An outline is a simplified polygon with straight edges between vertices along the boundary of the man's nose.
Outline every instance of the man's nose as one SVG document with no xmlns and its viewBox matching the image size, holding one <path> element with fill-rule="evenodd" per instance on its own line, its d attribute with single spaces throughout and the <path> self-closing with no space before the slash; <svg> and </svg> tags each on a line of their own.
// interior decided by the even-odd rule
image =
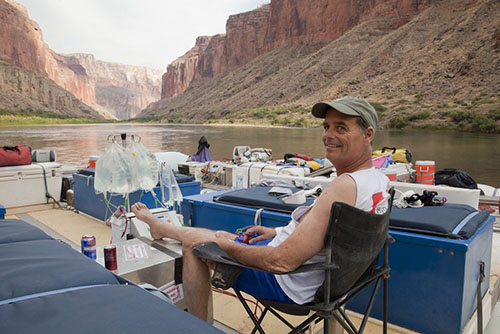
<svg viewBox="0 0 500 334">
<path fill-rule="evenodd" d="M 334 136 L 334 131 L 330 128 L 328 129 L 326 129 L 323 133 L 323 138 L 331 137 Z"/>
</svg>

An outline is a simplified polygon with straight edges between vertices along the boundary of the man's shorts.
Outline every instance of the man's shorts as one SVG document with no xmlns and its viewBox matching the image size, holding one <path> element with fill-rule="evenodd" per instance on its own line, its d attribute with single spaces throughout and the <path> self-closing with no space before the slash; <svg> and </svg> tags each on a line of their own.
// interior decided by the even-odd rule
<svg viewBox="0 0 500 334">
<path fill-rule="evenodd" d="M 266 300 L 290 304 L 295 304 L 283 291 L 276 280 L 274 274 L 257 270 L 245 268 L 238 277 L 232 287 L 236 290 L 245 292 L 255 297 Z M 267 245 L 272 239 L 260 241 L 251 245 L 258 246 Z M 242 243 L 236 240 L 235 240 L 235 242 Z"/>
</svg>

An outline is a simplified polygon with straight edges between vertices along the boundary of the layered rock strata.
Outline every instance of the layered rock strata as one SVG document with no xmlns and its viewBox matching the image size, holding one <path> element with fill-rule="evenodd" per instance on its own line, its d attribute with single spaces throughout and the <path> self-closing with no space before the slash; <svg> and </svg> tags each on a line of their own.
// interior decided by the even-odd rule
<svg viewBox="0 0 500 334">
<path fill-rule="evenodd" d="M 144 67 L 113 63 L 96 60 L 94 56 L 90 54 L 69 54 L 64 56 L 64 61 L 68 67 L 81 68 L 85 71 L 87 75 L 95 84 L 96 104 L 109 110 L 119 119 L 126 119 L 133 118 L 151 103 L 160 99 L 161 79 L 162 71 Z"/>
<path fill-rule="evenodd" d="M 95 91 L 93 81 L 88 78 L 84 70 L 80 67 L 66 67 L 61 56 L 51 50 L 43 40 L 42 32 L 37 23 L 29 19 L 27 11 L 24 7 L 11 0 L 0 0 L 0 53 L 4 62 L 31 71 L 40 76 L 52 80 L 59 86 L 72 93 L 75 97 L 88 104 L 95 103 Z M 3 71 L 4 75 L 8 72 L 12 74 L 12 68 L 8 71 Z M 4 82 L 9 79 L 4 77 Z M 45 100 L 40 102 L 45 105 Z M 22 73 L 18 76 L 24 76 Z M 44 87 L 51 86 L 50 84 Z"/>
<path fill-rule="evenodd" d="M 9 92 L 22 100 L 19 105 L 31 105 L 37 108 L 47 108 L 53 111 L 60 109 L 66 110 L 71 103 L 64 102 L 59 109 L 53 102 L 51 98 L 44 98 L 47 94 L 46 90 L 56 85 L 49 84 L 34 84 L 34 87 L 41 87 L 40 100 L 36 100 L 38 95 L 31 93 L 23 98 L 22 94 L 29 92 L 25 89 L 20 90 L 16 87 L 24 87 L 24 84 L 14 84 L 21 77 L 27 77 L 26 70 L 34 72 L 31 76 L 37 80 L 51 80 L 56 84 L 69 92 L 68 96 L 72 95 L 93 108 L 87 106 L 85 109 L 96 109 L 107 118 L 127 119 L 136 115 L 149 104 L 160 99 L 161 79 L 162 71 L 136 66 L 123 65 L 96 60 L 93 55 L 81 54 L 62 55 L 51 50 L 43 40 L 42 32 L 37 23 L 28 18 L 27 9 L 12 0 L 0 0 L 0 61 L 3 61 L 2 66 L 8 64 L 19 68 L 19 74 L 13 75 L 14 67 L 10 67 L 1 71 L 3 83 L 14 83 L 4 93 L 6 97 Z M 28 96 L 35 100 L 30 103 L 25 103 Z M 12 108 L 16 103 L 4 103 L 4 108 L 8 105 Z M 59 91 L 51 95 L 60 95 Z"/>
<path fill-rule="evenodd" d="M 302 43 L 329 42 L 338 38 L 358 24 L 374 18 L 387 17 L 391 18 L 387 23 L 386 30 L 394 29 L 409 21 L 411 17 L 430 6 L 431 0 L 374 0 L 370 1 L 362 0 L 323 0 L 307 1 L 285 0 L 272 0 L 270 3 L 248 12 L 230 16 L 226 24 L 226 35 L 206 36 L 198 38 L 195 47 L 169 65 L 162 79 L 162 98 L 174 96 L 184 92 L 192 84 L 198 82 L 202 79 L 213 77 L 226 70 L 234 70 L 263 54 L 277 48 Z"/>
</svg>

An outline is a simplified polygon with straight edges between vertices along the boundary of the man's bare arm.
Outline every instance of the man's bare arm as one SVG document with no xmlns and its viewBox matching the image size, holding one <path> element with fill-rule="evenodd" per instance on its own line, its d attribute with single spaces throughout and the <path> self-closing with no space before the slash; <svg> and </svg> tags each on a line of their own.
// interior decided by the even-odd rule
<svg viewBox="0 0 500 334">
<path fill-rule="evenodd" d="M 294 270 L 320 251 L 324 246 L 324 238 L 328 224 L 332 202 L 339 201 L 344 202 L 355 206 L 356 194 L 356 188 L 354 180 L 349 175 L 341 175 L 332 181 L 325 189 L 310 212 L 302 218 L 300 223 L 296 230 L 280 245 L 276 247 L 264 246 L 250 246 L 240 245 L 223 238 L 219 238 L 216 232 L 216 242 L 230 255 L 241 263 L 267 271 L 275 273 L 285 273 Z"/>
</svg>

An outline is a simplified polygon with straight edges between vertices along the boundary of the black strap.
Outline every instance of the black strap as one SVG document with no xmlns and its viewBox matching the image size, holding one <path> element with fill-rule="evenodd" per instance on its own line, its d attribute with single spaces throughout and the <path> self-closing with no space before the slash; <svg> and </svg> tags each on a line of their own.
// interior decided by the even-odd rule
<svg viewBox="0 0 500 334">
<path fill-rule="evenodd" d="M 3 146 L 3 149 L 7 151 L 16 151 L 20 153 L 21 153 L 18 147 L 16 146 Z"/>
<path fill-rule="evenodd" d="M 482 334 L 483 332 L 483 323 L 482 302 L 481 283 L 484 281 L 485 277 L 484 269 L 486 264 L 482 261 L 480 261 L 479 266 L 479 276 L 477 290 L 477 332 L 478 334 Z"/>
<path fill-rule="evenodd" d="M 391 153 L 395 154 L 396 152 L 396 147 L 383 147 L 382 149 L 382 153 L 384 153 L 386 149 L 388 150 L 392 150 L 393 152 Z"/>
</svg>

